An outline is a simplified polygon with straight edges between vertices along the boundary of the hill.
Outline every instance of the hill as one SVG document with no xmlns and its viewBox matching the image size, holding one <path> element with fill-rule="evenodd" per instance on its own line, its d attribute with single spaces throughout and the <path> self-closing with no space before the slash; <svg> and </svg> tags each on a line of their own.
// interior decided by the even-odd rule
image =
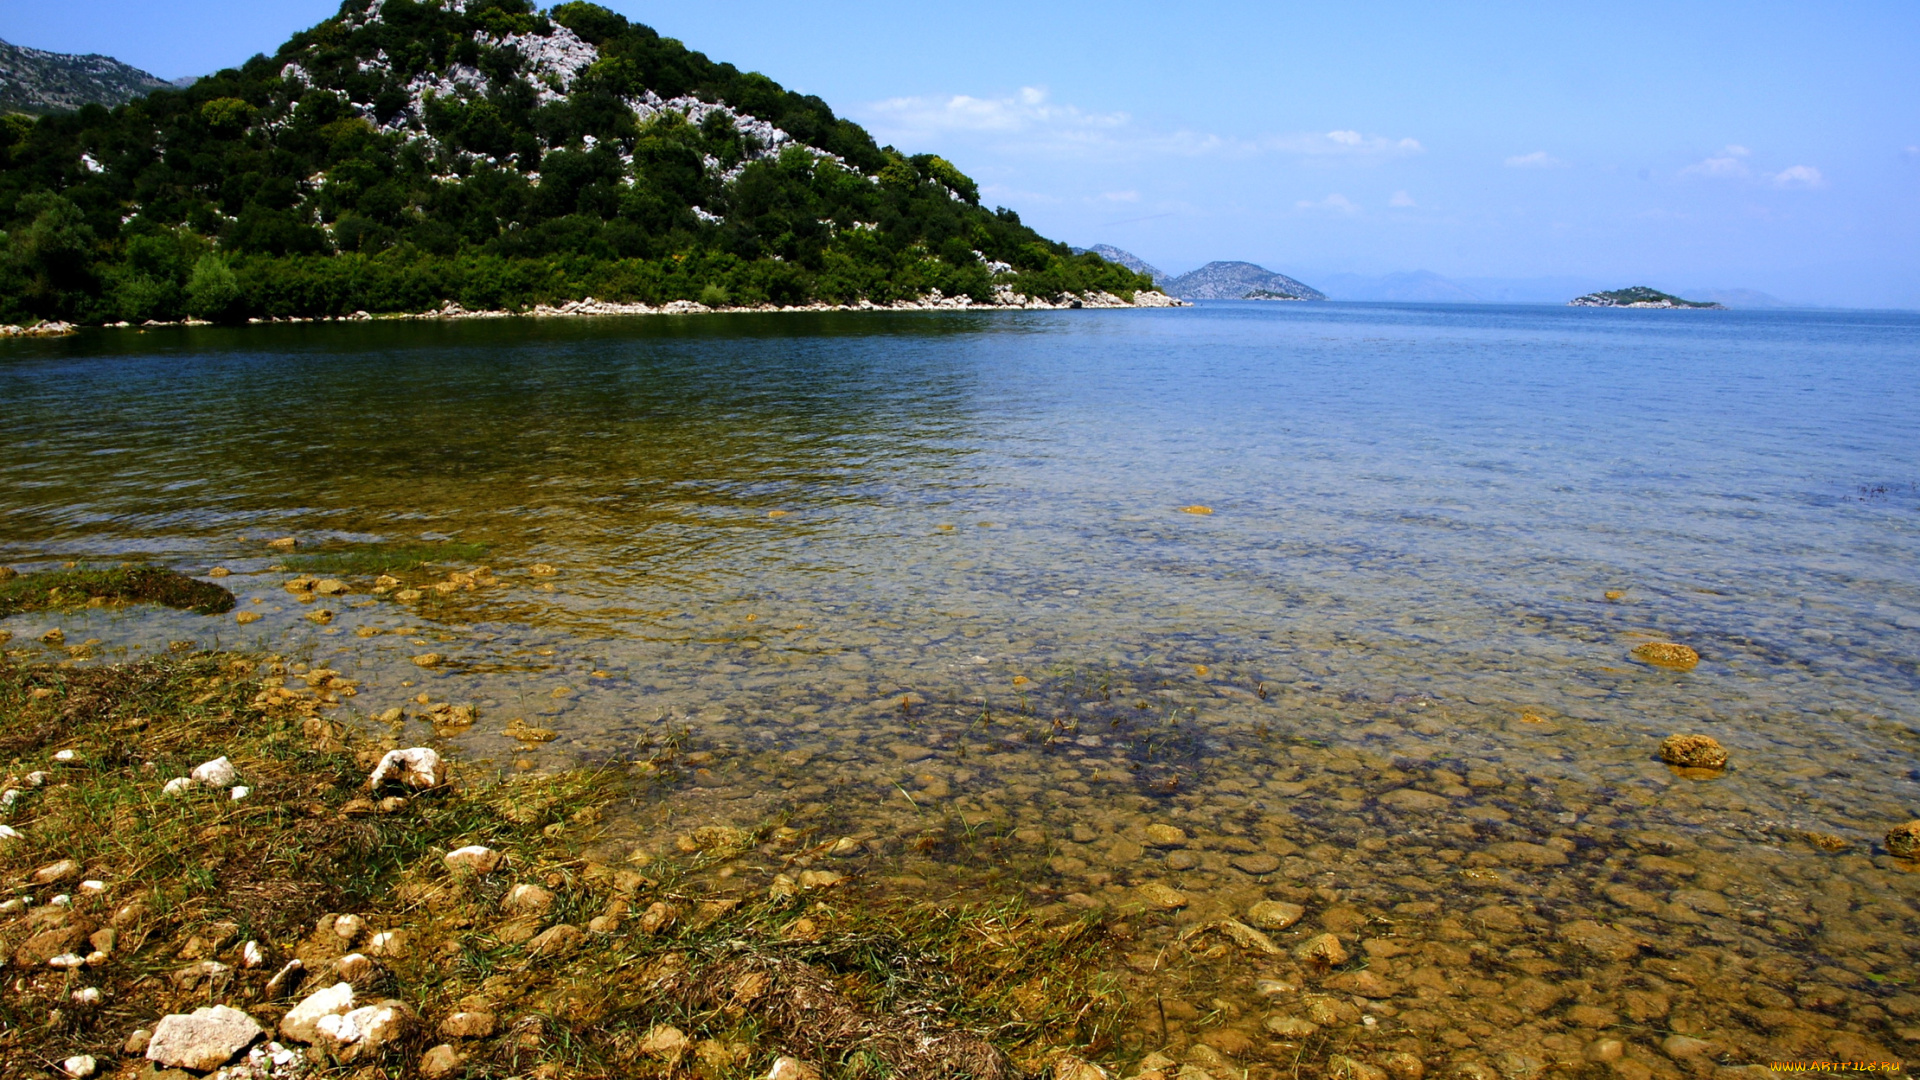
<svg viewBox="0 0 1920 1080">
<path fill-rule="evenodd" d="M 1089 248 L 1072 248 L 1075 254 L 1093 253 L 1108 261 L 1148 276 L 1157 284 L 1165 283 L 1167 276 L 1162 271 L 1129 252 L 1107 244 L 1097 244 Z"/>
<path fill-rule="evenodd" d="M 49 52 L 0 41 L 0 113 L 16 112 L 36 115 L 73 110 L 88 104 L 118 105 L 170 84 L 146 72 L 98 54 L 75 55 Z"/>
<path fill-rule="evenodd" d="M 940 156 L 900 154 L 812 97 L 707 57 L 602 7 L 578 1 L 540 12 L 524 0 L 345 0 L 337 15 L 245 65 L 115 107 L 0 122 L 0 225 L 9 233 L 0 272 L 0 321 L 37 317 L 82 322 L 299 317 L 462 308 L 518 308 L 590 297 L 619 303 L 736 305 L 891 302 L 938 295 L 987 304 L 1084 296 L 1102 303 L 1152 288 L 1148 277 L 1040 237 L 1011 211 L 984 209 L 975 183 Z"/>
<path fill-rule="evenodd" d="M 1710 301 L 1690 301 L 1644 286 L 1636 286 L 1624 289 L 1591 293 L 1576 298 L 1569 302 L 1569 306 L 1650 308 L 1723 309 L 1723 304 Z"/>
<path fill-rule="evenodd" d="M 1169 295 L 1185 299 L 1244 299 L 1257 292 L 1267 294 L 1264 298 L 1287 298 L 1311 300 L 1326 300 L 1324 294 L 1290 277 L 1269 271 L 1252 263 L 1216 261 L 1165 282 L 1165 290 Z"/>
</svg>

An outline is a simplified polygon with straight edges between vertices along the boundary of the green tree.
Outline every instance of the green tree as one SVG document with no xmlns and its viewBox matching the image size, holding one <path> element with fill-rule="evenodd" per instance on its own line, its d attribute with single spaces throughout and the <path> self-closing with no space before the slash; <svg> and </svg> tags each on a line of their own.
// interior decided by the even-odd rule
<svg viewBox="0 0 1920 1080">
<path fill-rule="evenodd" d="M 210 252 L 201 257 L 195 265 L 186 287 L 188 313 L 196 318 L 212 321 L 220 321 L 234 317 L 237 302 L 240 298 L 240 288 L 233 270 L 220 255 Z"/>
</svg>

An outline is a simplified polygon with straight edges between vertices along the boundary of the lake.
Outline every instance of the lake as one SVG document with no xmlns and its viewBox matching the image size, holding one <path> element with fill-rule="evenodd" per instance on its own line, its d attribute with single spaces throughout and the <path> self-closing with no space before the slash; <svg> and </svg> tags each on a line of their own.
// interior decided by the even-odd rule
<svg viewBox="0 0 1920 1080">
<path fill-rule="evenodd" d="M 694 826 L 783 824 L 854 843 L 832 862 L 888 886 L 965 899 L 1012 895 L 1054 911 L 1124 906 L 1156 882 L 1185 894 L 1165 934 L 1281 898 L 1309 908 L 1299 928 L 1412 941 L 1371 954 L 1372 970 L 1406 989 L 1368 1007 L 1417 1034 L 1456 1031 L 1534 1061 L 1580 1047 L 1578 1019 L 1534 1019 L 1510 987 L 1536 975 L 1646 1027 L 1814 1058 L 1892 1053 L 1920 1034 L 1920 880 L 1886 856 L 1881 835 L 1920 813 L 1920 315 L 1864 312 L 1712 312 L 1235 302 L 1186 309 L 959 314 L 795 314 L 182 328 L 0 343 L 0 565 L 152 560 L 198 575 L 218 565 L 254 623 L 135 608 L 13 618 L 11 647 L 41 657 L 40 633 L 59 625 L 82 663 L 108 662 L 182 642 L 265 651 L 358 681 L 350 712 L 404 711 L 392 731 L 510 771 L 599 762 L 635 774 L 636 796 L 602 841 L 608 857 L 667 852 Z M 302 603 L 269 540 L 288 535 L 308 554 L 351 543 L 450 539 L 482 545 L 499 585 L 400 602 L 351 577 L 352 594 Z M 1420 945 L 1472 940 L 1492 983 L 1419 995 Z M 1287 962 L 1220 956 L 1210 996 L 1231 1021 Z M 1658 760 L 1661 738 L 1708 733 L 1732 755 L 1718 776 L 1681 775 Z M 1631 650 L 1650 640 L 1689 644 L 1702 660 L 1684 673 L 1640 663 Z M 778 860 L 747 858 L 713 880 L 763 889 Z M 1709 986 L 1778 985 L 1785 1004 L 1723 1001 Z M 1134 973 L 1153 978 L 1151 931 L 1125 947 Z M 1176 1042 L 1196 1029 L 1172 1013 L 1143 1023 Z M 472 727 L 448 723 L 444 705 L 472 706 Z"/>
</svg>

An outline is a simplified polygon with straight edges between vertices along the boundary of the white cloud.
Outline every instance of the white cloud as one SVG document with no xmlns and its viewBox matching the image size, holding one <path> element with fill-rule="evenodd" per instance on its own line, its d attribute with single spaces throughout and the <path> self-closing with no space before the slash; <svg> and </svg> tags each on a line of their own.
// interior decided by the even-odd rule
<svg viewBox="0 0 1920 1080">
<path fill-rule="evenodd" d="M 1768 178 L 1775 187 L 1794 189 L 1812 189 L 1826 187 L 1826 181 L 1818 168 L 1807 165 L 1794 165 L 1772 175 Z"/>
<path fill-rule="evenodd" d="M 1568 166 L 1567 162 L 1551 155 L 1543 150 L 1505 158 L 1504 165 L 1510 168 L 1531 168 L 1540 169 L 1563 168 Z"/>
<path fill-rule="evenodd" d="M 1320 210 L 1349 215 L 1358 213 L 1360 208 L 1345 196 L 1338 193 L 1333 193 L 1320 200 L 1302 200 L 1296 203 L 1296 208 L 1302 210 Z"/>
<path fill-rule="evenodd" d="M 1099 197 L 1103 201 L 1118 203 L 1136 203 L 1140 201 L 1140 193 L 1136 190 L 1119 191 L 1102 193 Z"/>
<path fill-rule="evenodd" d="M 1721 179 L 1738 179 L 1748 177 L 1751 173 L 1743 159 L 1751 155 L 1749 148 L 1738 145 L 1728 145 L 1721 153 L 1684 168 L 1679 173 L 1684 176 L 1698 176 Z"/>
<path fill-rule="evenodd" d="M 1010 133 L 1043 128 L 1066 130 L 1111 130 L 1131 123 L 1128 113 L 1089 113 L 1074 106 L 1050 104 L 1045 88 L 1022 87 L 1015 95 L 999 98 L 979 98 L 968 95 L 894 98 L 872 104 L 865 111 L 888 122 L 899 129 L 919 134 L 958 131 Z"/>
<path fill-rule="evenodd" d="M 1407 208 L 1416 206 L 1415 201 L 1407 191 L 1396 191 L 1389 200 L 1389 206 L 1399 208 Z"/>
<path fill-rule="evenodd" d="M 1417 139 L 1368 135 L 1352 130 L 1230 138 L 1202 131 L 1153 129 L 1138 123 L 1126 111 L 1099 112 L 1053 101 L 1045 88 L 1029 86 L 1001 98 L 961 95 L 894 98 L 868 104 L 854 112 L 882 141 L 917 147 L 968 135 L 991 141 L 995 148 L 1077 157 L 1127 157 L 1284 154 L 1310 158 L 1377 161 L 1424 152 Z"/>
<path fill-rule="evenodd" d="M 1397 139 L 1381 136 L 1368 136 L 1352 130 L 1339 130 L 1325 133 L 1303 133 L 1269 136 L 1253 141 L 1258 149 L 1312 157 L 1334 157 L 1372 159 L 1385 159 L 1424 153 L 1424 147 L 1418 140 L 1408 137 Z"/>
</svg>

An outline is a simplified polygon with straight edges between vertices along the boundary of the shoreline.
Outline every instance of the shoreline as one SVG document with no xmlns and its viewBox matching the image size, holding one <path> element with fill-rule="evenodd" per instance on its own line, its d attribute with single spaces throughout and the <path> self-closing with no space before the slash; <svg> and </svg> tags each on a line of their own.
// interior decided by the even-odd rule
<svg viewBox="0 0 1920 1080">
<path fill-rule="evenodd" d="M 503 309 L 470 310 L 450 299 L 439 308 L 421 312 L 372 314 L 364 310 L 341 316 L 250 317 L 244 325 L 275 325 L 308 323 L 713 314 L 868 312 L 963 312 L 1166 308 L 1189 307 L 1193 304 L 1156 291 L 1139 291 L 1132 302 L 1105 291 L 1066 294 L 1052 301 L 1023 295 L 1003 286 L 996 289 L 994 303 L 979 303 L 966 296 L 945 297 L 937 288 L 919 299 L 880 303 L 864 300 L 854 304 L 711 306 L 687 299 L 656 305 L 600 300 L 591 296 L 557 305 L 538 304 L 522 312 Z M 144 329 L 182 326 L 193 327 L 223 325 L 191 318 L 177 321 L 148 320 L 139 324 L 123 321 L 86 327 L 59 321 L 50 321 L 30 326 L 0 325 L 0 337 L 55 337 L 76 334 L 81 329 Z"/>
</svg>

